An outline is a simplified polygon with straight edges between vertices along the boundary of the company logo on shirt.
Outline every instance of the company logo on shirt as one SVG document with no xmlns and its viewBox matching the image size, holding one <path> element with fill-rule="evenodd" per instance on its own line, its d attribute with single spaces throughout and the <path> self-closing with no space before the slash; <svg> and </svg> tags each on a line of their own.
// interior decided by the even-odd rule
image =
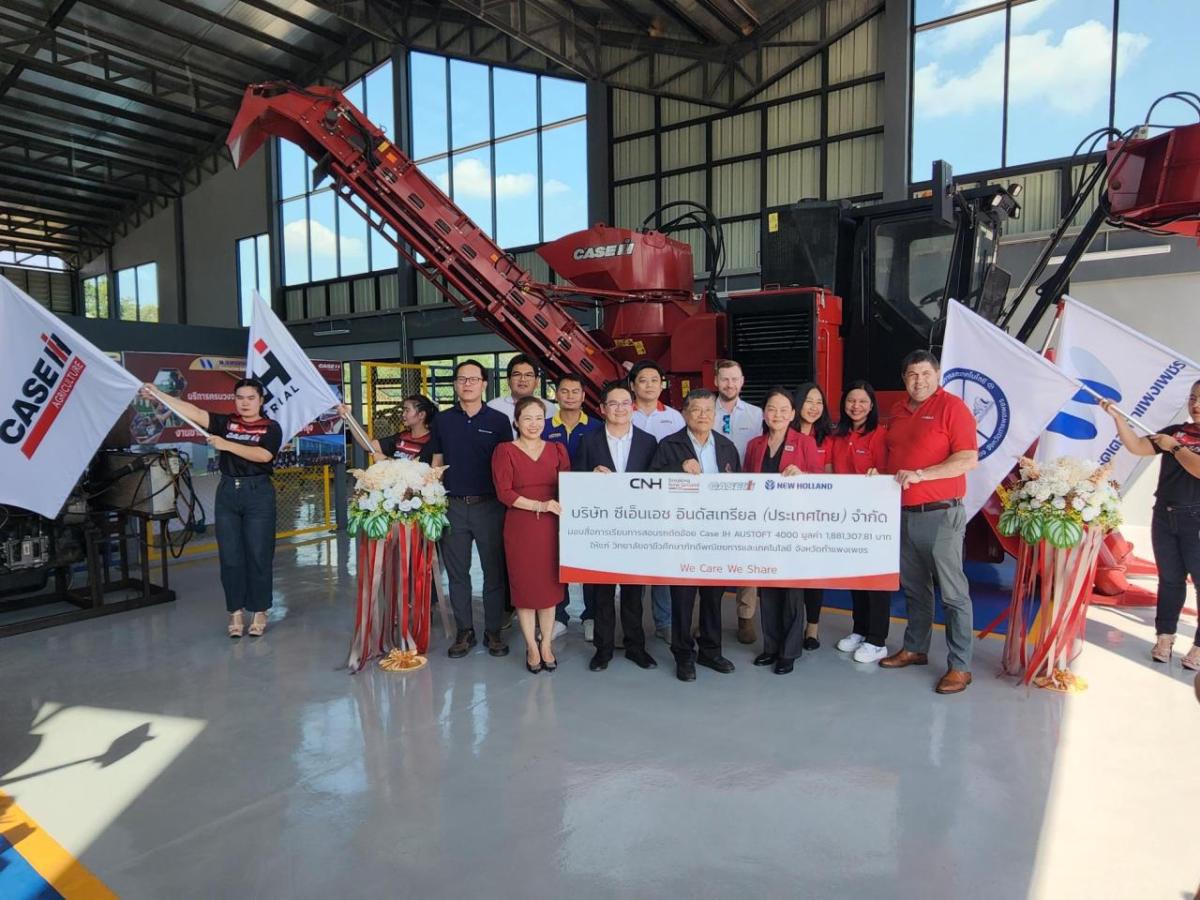
<svg viewBox="0 0 1200 900">
<path fill-rule="evenodd" d="M 21 446 L 21 452 L 28 460 L 32 458 L 68 399 L 86 368 L 86 363 L 72 352 L 57 334 L 40 334 L 44 346 L 30 368 L 31 377 L 22 383 L 19 396 L 11 401 L 12 416 L 0 422 L 0 439 L 9 444 L 24 442 Z"/>
</svg>

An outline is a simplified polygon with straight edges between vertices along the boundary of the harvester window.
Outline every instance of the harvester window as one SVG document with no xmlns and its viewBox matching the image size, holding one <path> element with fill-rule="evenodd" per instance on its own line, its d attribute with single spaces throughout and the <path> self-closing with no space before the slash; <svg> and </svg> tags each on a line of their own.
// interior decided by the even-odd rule
<svg viewBox="0 0 1200 900">
<path fill-rule="evenodd" d="M 933 324 L 940 316 L 940 302 L 944 288 L 955 234 L 928 220 L 921 220 L 882 223 L 875 227 L 873 244 L 874 264 L 874 289 L 879 298 L 894 310 L 923 336 L 928 336 Z"/>
</svg>

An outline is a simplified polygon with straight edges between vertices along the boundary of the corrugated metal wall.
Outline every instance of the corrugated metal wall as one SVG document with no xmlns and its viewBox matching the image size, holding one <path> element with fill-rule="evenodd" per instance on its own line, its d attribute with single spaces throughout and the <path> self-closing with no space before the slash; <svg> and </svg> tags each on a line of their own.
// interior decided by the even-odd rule
<svg viewBox="0 0 1200 900">
<path fill-rule="evenodd" d="M 74 277 L 73 273 L 61 273 L 5 266 L 0 268 L 0 275 L 7 279 L 35 300 L 56 314 L 67 315 L 74 313 L 71 296 L 71 282 Z"/>
</svg>

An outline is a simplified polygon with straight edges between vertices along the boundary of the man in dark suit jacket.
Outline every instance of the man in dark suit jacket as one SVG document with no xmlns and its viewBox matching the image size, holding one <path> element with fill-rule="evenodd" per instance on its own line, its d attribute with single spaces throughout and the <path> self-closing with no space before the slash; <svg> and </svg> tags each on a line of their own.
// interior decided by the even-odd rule
<svg viewBox="0 0 1200 900">
<path fill-rule="evenodd" d="M 624 382 L 614 382 L 605 386 L 602 397 L 605 426 L 586 433 L 581 439 L 572 465 L 573 471 L 609 473 L 648 472 L 658 444 L 652 435 L 632 425 L 633 397 L 631 388 Z M 645 649 L 642 595 L 645 587 L 639 585 L 622 585 L 620 596 L 621 619 L 626 657 L 643 669 L 656 668 L 656 662 Z M 594 642 L 595 652 L 589 664 L 591 672 L 606 669 L 612 657 L 615 643 L 615 585 L 593 585 Z"/>
<path fill-rule="evenodd" d="M 736 446 L 728 439 L 714 431 L 716 396 L 712 391 L 697 389 L 687 395 L 682 412 L 686 424 L 685 428 L 664 438 L 659 444 L 651 467 L 652 471 L 690 473 L 735 473 L 740 471 L 739 455 Z M 672 652 L 676 659 L 678 679 L 694 682 L 696 662 L 723 674 L 734 671 L 733 663 L 721 655 L 721 602 L 725 587 L 672 586 Z M 691 625 L 698 590 L 700 601 L 698 655 L 691 633 Z"/>
</svg>

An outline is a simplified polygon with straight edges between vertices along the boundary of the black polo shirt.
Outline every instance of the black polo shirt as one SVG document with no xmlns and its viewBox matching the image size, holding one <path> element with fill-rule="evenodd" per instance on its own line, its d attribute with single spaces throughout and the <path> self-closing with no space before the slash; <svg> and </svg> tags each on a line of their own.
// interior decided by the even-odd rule
<svg viewBox="0 0 1200 900">
<path fill-rule="evenodd" d="M 438 414 L 433 423 L 428 448 L 430 454 L 441 454 L 448 468 L 442 481 L 450 497 L 495 495 L 491 472 L 491 458 L 496 446 L 512 440 L 512 424 L 504 414 L 485 405 L 472 416 L 468 416 L 459 405 Z"/>
</svg>

